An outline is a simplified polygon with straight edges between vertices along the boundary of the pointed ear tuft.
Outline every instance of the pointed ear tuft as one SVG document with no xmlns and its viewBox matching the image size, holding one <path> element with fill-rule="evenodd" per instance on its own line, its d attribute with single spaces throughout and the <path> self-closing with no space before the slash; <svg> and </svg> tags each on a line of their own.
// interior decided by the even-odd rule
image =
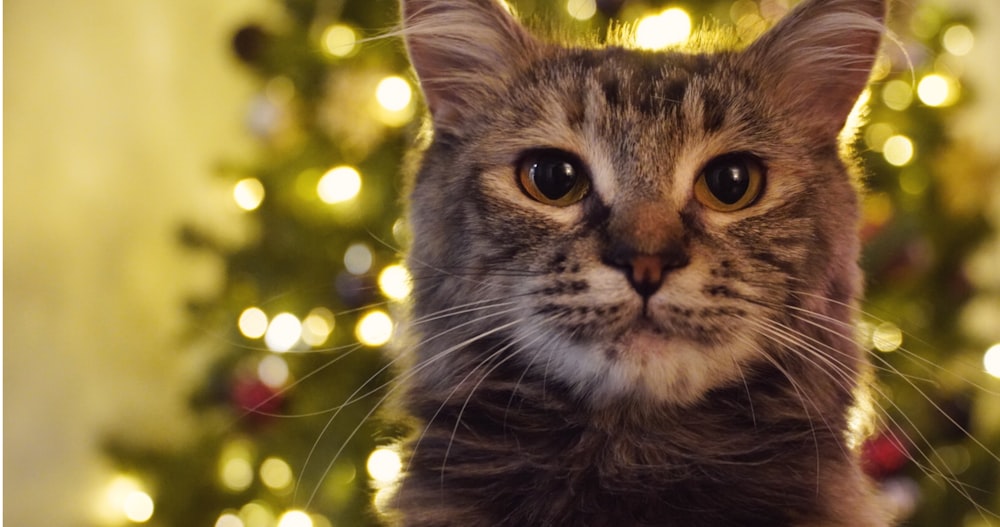
<svg viewBox="0 0 1000 527">
<path fill-rule="evenodd" d="M 406 42 L 411 62 L 418 76 L 429 109 L 436 125 L 446 125 L 461 116 L 464 111 L 481 101 L 481 95 L 489 91 L 491 85 L 537 53 L 541 46 L 497 0 L 402 0 L 403 35 Z"/>
<path fill-rule="evenodd" d="M 837 137 L 857 99 L 867 84 L 885 28 L 885 0 L 806 0 L 755 42 L 744 53 L 744 58 L 751 61 L 748 66 L 763 73 L 775 98 L 809 120 L 810 128 L 825 137 Z"/>
</svg>

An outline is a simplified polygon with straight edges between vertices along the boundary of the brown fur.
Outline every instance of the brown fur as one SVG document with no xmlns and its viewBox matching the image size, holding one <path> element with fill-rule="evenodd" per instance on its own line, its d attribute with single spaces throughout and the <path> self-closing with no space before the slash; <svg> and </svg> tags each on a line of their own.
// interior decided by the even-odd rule
<svg viewBox="0 0 1000 527">
<path fill-rule="evenodd" d="M 656 526 L 881 527 L 889 524 L 852 451 L 848 417 L 867 366 L 853 341 L 851 309 L 860 293 L 855 187 L 848 166 L 838 156 L 837 135 L 865 83 L 878 45 L 884 6 L 880 0 L 808 0 L 747 50 L 699 54 L 565 47 L 537 40 L 491 0 L 403 0 L 404 34 L 431 113 L 434 132 L 409 192 L 414 245 L 407 260 L 415 279 L 402 408 L 413 424 L 402 482 L 390 502 L 390 520 L 405 526 Z M 692 190 L 707 162 L 732 152 L 760 160 L 767 173 L 761 196 L 741 211 L 719 212 L 699 202 Z M 576 204 L 555 207 L 533 199 L 519 186 L 517 172 L 526 152 L 560 150 L 586 172 L 591 190 Z"/>
</svg>

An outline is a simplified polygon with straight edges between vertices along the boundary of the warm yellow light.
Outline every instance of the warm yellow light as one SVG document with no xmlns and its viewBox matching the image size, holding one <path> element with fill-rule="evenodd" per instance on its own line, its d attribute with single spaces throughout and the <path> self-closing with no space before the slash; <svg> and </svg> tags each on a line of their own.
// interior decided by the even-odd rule
<svg viewBox="0 0 1000 527">
<path fill-rule="evenodd" d="M 983 359 L 985 370 L 991 375 L 1000 379 L 1000 342 L 990 347 L 985 353 Z"/>
<path fill-rule="evenodd" d="M 350 55 L 355 51 L 357 39 L 357 33 L 349 26 L 341 24 L 330 25 L 323 33 L 322 38 L 323 49 L 328 53 L 337 57 L 345 57 Z"/>
<path fill-rule="evenodd" d="M 290 376 L 289 368 L 287 363 L 283 358 L 276 355 L 268 355 L 259 362 L 257 370 L 258 376 L 262 383 L 269 387 L 277 389 L 283 387 L 287 382 Z"/>
<path fill-rule="evenodd" d="M 930 181 L 925 172 L 911 169 L 905 169 L 899 173 L 899 187 L 906 193 L 913 196 L 920 196 L 926 191 L 930 184 Z"/>
<path fill-rule="evenodd" d="M 239 514 L 240 519 L 242 520 L 246 527 L 274 527 L 276 522 L 274 512 L 270 505 L 261 500 L 256 500 L 246 504 L 240 509 Z"/>
<path fill-rule="evenodd" d="M 367 313 L 360 319 L 356 327 L 356 336 L 361 343 L 368 346 L 375 347 L 380 346 L 388 342 L 392 335 L 393 329 L 393 323 L 389 315 L 382 311 L 376 310 Z"/>
<path fill-rule="evenodd" d="M 214 527 L 245 527 L 242 520 L 236 515 L 227 511 L 226 513 L 221 514 L 214 525 Z"/>
<path fill-rule="evenodd" d="M 328 171 L 321 177 L 317 186 L 317 191 L 320 198 L 324 202 L 332 204 L 351 200 L 359 194 L 362 184 L 361 177 L 357 170 L 352 167 L 346 166 L 339 166 L 333 168 Z"/>
<path fill-rule="evenodd" d="M 387 110 L 394 112 L 403 111 L 410 103 L 413 95 L 411 86 L 406 80 L 398 76 L 388 76 L 380 81 L 376 88 L 376 98 L 380 105 Z"/>
<path fill-rule="evenodd" d="M 384 268 L 380 274 L 378 280 L 379 287 L 386 296 L 392 299 L 400 300 L 406 298 L 412 290 L 411 278 L 406 268 L 398 264 L 393 264 Z"/>
<path fill-rule="evenodd" d="M 913 90 L 909 83 L 899 79 L 888 81 L 883 87 L 882 92 L 882 98 L 886 106 L 897 111 L 902 111 L 909 107 L 913 99 Z"/>
<path fill-rule="evenodd" d="M 597 6 L 595 0 L 567 0 L 567 10 L 570 16 L 578 20 L 587 20 L 591 18 L 596 14 Z"/>
<path fill-rule="evenodd" d="M 951 54 L 957 56 L 963 56 L 972 51 L 975 43 L 975 39 L 971 29 L 964 25 L 960 24 L 949 26 L 942 34 L 942 44 L 946 51 Z"/>
<path fill-rule="evenodd" d="M 236 183 L 233 190 L 233 199 L 240 208 L 247 211 L 251 211 L 257 209 L 261 204 L 265 195 L 265 190 L 262 183 L 257 178 L 246 178 Z"/>
<path fill-rule="evenodd" d="M 290 351 L 300 340 L 302 333 L 302 325 L 298 318 L 289 313 L 282 313 L 275 316 L 270 322 L 264 337 L 265 344 L 271 351 L 280 352 Z"/>
<path fill-rule="evenodd" d="M 957 85 L 945 76 L 938 74 L 928 74 L 921 79 L 917 86 L 917 95 L 924 104 L 934 107 L 944 106 L 953 102 L 956 97 L 954 92 L 957 91 Z"/>
<path fill-rule="evenodd" d="M 241 333 L 247 338 L 256 339 L 264 336 L 268 325 L 268 319 L 264 311 L 256 307 L 251 307 L 244 310 L 241 314 L 238 320 L 238 327 Z"/>
<path fill-rule="evenodd" d="M 344 261 L 345 267 L 351 274 L 360 275 L 369 271 L 373 262 L 373 255 L 371 250 L 365 243 L 356 243 L 349 246 L 345 252 Z"/>
<path fill-rule="evenodd" d="M 690 37 L 692 26 L 690 16 L 681 8 L 670 8 L 657 15 L 646 16 L 640 20 L 635 31 L 635 44 L 639 47 L 647 49 L 662 49 L 672 45 L 683 43 Z"/>
<path fill-rule="evenodd" d="M 253 469 L 249 461 L 243 458 L 232 457 L 226 460 L 222 463 L 219 474 L 222 484 L 228 489 L 235 492 L 240 492 L 249 488 L 253 481 Z"/>
<path fill-rule="evenodd" d="M 302 341 L 311 346 L 321 346 L 327 341 L 335 326 L 334 314 L 328 309 L 324 307 L 318 307 L 311 310 L 303 322 L 302 335 Z"/>
<path fill-rule="evenodd" d="M 864 134 L 865 144 L 872 150 L 876 152 L 882 152 L 885 143 L 887 139 L 895 134 L 894 128 L 888 123 L 873 123 L 866 128 Z"/>
<path fill-rule="evenodd" d="M 140 482 L 135 478 L 124 475 L 120 475 L 111 480 L 105 490 L 105 501 L 102 514 L 110 521 L 120 521 L 124 519 L 136 523 L 144 523 L 152 517 L 154 510 L 154 503 L 151 497 L 143 488 Z"/>
<path fill-rule="evenodd" d="M 901 135 L 895 135 L 888 138 L 883 145 L 883 155 L 887 162 L 895 166 L 902 166 L 906 165 L 912 161 L 914 154 L 914 147 L 912 142 L 908 137 Z"/>
<path fill-rule="evenodd" d="M 297 510 L 291 510 L 284 513 L 279 519 L 277 527 L 313 527 L 313 523 L 311 517 L 305 512 Z"/>
<path fill-rule="evenodd" d="M 902 331 L 898 327 L 891 323 L 885 322 L 875 328 L 872 335 L 872 344 L 874 348 L 882 352 L 891 352 L 896 350 L 902 345 L 903 339 Z"/>
<path fill-rule="evenodd" d="M 293 473 L 288 463 L 281 459 L 276 457 L 269 457 L 262 462 L 259 472 L 260 477 L 264 485 L 274 490 L 284 490 L 289 488 L 293 481 Z"/>
<path fill-rule="evenodd" d="M 127 519 L 136 523 L 143 523 L 147 521 L 152 517 L 154 510 L 154 503 L 151 497 L 146 493 L 140 490 L 135 490 L 127 495 L 123 504 L 123 511 Z"/>
<path fill-rule="evenodd" d="M 402 463 L 399 455 L 397 451 L 391 448 L 385 447 L 378 447 L 370 455 L 367 461 L 367 469 L 375 484 L 381 486 L 393 483 L 399 478 L 402 468 Z"/>
</svg>

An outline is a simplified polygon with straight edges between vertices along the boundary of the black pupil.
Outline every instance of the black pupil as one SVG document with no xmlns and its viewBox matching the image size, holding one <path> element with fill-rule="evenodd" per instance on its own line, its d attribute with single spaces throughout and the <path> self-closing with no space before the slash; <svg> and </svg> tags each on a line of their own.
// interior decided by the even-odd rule
<svg viewBox="0 0 1000 527">
<path fill-rule="evenodd" d="M 577 183 L 578 174 L 573 164 L 563 159 L 552 157 L 538 159 L 531 167 L 529 176 L 540 193 L 552 200 L 558 200 L 566 196 L 573 190 Z"/>
<path fill-rule="evenodd" d="M 723 203 L 729 205 L 737 203 L 746 193 L 750 185 L 750 173 L 743 163 L 728 161 L 711 167 L 705 173 L 705 182 L 708 188 L 716 198 Z"/>
</svg>

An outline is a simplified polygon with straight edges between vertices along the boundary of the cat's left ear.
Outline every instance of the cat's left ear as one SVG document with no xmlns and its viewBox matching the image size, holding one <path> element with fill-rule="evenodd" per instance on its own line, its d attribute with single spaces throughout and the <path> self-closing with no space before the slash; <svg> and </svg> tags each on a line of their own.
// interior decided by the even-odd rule
<svg viewBox="0 0 1000 527">
<path fill-rule="evenodd" d="M 806 0 L 750 46 L 744 53 L 743 58 L 750 61 L 746 66 L 762 73 L 769 85 L 764 87 L 780 104 L 787 105 L 805 120 L 807 128 L 826 138 L 835 137 L 843 127 L 854 104 L 868 82 L 885 27 L 886 0 Z"/>
<path fill-rule="evenodd" d="M 435 126 L 448 126 L 458 124 L 463 113 L 482 103 L 484 94 L 495 88 L 499 81 L 520 64 L 528 62 L 543 45 L 526 31 L 499 0 L 401 0 L 403 31 L 411 62 L 417 74 Z"/>
</svg>

